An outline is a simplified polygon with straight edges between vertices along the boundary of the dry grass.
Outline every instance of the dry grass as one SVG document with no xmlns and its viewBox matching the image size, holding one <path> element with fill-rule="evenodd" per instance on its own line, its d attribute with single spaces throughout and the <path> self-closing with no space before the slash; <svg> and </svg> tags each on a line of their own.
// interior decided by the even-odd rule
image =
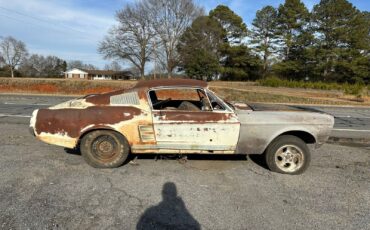
<svg viewBox="0 0 370 230">
<path fill-rule="evenodd" d="M 8 78 L 0 78 L 0 92 L 15 93 L 27 93 L 50 94 L 79 95 L 107 92 L 124 88 L 128 88 L 132 86 L 137 82 L 133 81 L 99 81 L 74 80 L 64 79 L 43 79 L 21 78 L 10 79 Z"/>
<path fill-rule="evenodd" d="M 259 102 L 278 103 L 316 104 L 343 105 L 359 105 L 370 106 L 370 99 L 365 97 L 363 102 L 355 101 L 357 97 L 345 95 L 341 91 L 335 90 L 322 90 L 270 87 L 259 86 L 254 82 L 210 82 L 210 88 L 222 96 L 229 100 L 236 101 Z M 124 88 L 131 88 L 137 81 L 125 81 L 99 80 L 93 81 L 61 79 L 43 79 L 21 78 L 9 79 L 11 78 L 0 78 L 0 93 L 24 93 L 47 94 L 78 95 L 82 95 L 107 92 Z"/>
</svg>

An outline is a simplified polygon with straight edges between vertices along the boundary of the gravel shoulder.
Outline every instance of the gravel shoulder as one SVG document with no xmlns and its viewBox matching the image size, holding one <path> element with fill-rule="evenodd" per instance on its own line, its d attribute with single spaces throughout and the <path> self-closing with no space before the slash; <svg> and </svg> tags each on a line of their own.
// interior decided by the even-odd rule
<svg viewBox="0 0 370 230">
<path fill-rule="evenodd" d="M 181 229 L 198 228 L 209 229 L 370 229 L 370 149 L 326 144 L 321 148 L 312 150 L 312 163 L 308 170 L 301 176 L 290 176 L 272 173 L 254 162 L 241 157 L 231 157 L 215 160 L 207 158 L 193 158 L 182 164 L 177 160 L 142 157 L 136 160 L 137 165 L 129 164 L 116 169 L 95 169 L 88 166 L 78 154 L 68 153 L 62 148 L 41 143 L 29 134 L 25 124 L 10 124 L 0 123 L 0 143 L 2 147 L 0 157 L 0 229 L 133 229 L 138 228 Z"/>
</svg>

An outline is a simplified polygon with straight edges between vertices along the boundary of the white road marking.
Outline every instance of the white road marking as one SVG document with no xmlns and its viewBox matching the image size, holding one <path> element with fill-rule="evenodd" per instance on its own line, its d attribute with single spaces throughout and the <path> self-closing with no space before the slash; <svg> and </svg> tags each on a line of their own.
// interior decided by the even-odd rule
<svg viewBox="0 0 370 230">
<path fill-rule="evenodd" d="M 41 104 L 43 103 L 39 104 L 22 104 L 9 102 L 5 102 L 1 104 L 12 105 L 34 105 L 49 106 L 53 104 Z"/>
<path fill-rule="evenodd" d="M 361 132 L 370 132 L 370 130 L 366 130 L 352 129 L 331 129 L 334 131 L 346 131 Z"/>
<path fill-rule="evenodd" d="M 368 116 L 360 116 L 362 115 L 356 116 L 352 116 L 349 115 L 345 116 L 333 116 L 336 118 L 353 118 L 357 119 L 355 118 L 364 119 L 370 119 L 370 117 Z"/>
<path fill-rule="evenodd" d="M 0 117 L 20 117 L 29 118 L 32 116 L 30 115 L 24 115 L 10 114 L 0 114 Z"/>
</svg>

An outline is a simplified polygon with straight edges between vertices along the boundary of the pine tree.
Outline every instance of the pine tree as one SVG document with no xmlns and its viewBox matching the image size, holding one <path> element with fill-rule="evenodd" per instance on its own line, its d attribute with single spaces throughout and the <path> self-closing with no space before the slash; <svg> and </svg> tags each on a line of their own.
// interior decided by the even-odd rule
<svg viewBox="0 0 370 230">
<path fill-rule="evenodd" d="M 271 6 L 266 6 L 256 12 L 256 16 L 252 23 L 253 27 L 251 34 L 251 44 L 254 45 L 254 50 L 262 56 L 263 68 L 263 76 L 265 76 L 267 72 L 269 67 L 269 63 L 271 55 L 275 53 L 277 48 L 276 44 L 277 40 L 277 35 L 276 31 L 277 23 L 277 12 L 275 8 Z"/>
<path fill-rule="evenodd" d="M 222 66 L 221 71 L 221 80 L 250 80 L 255 79 L 258 77 L 260 65 L 258 57 L 254 55 L 252 55 L 250 50 L 244 43 L 248 32 L 246 24 L 243 22 L 242 18 L 226 6 L 220 5 L 215 8 L 216 9 L 210 11 L 209 16 L 219 22 L 225 32 L 224 43 L 220 50 L 221 56 L 220 61 Z"/>
<path fill-rule="evenodd" d="M 314 6 L 312 19 L 318 41 L 317 49 L 320 49 L 317 62 L 317 68 L 323 80 L 346 82 L 362 82 L 368 78 L 370 73 L 368 64 L 369 58 L 368 56 L 370 45 L 369 33 L 370 29 L 369 24 L 369 20 L 365 13 L 360 12 L 350 3 L 346 0 L 322 0 L 320 3 Z"/>
<path fill-rule="evenodd" d="M 280 5 L 278 9 L 278 18 L 277 16 L 278 23 L 277 32 L 281 40 L 282 51 L 282 55 L 284 60 L 291 60 L 290 53 L 291 55 L 291 49 L 295 46 L 297 46 L 297 43 L 300 42 L 300 37 L 304 32 L 307 28 L 310 16 L 310 14 L 308 10 L 303 3 L 299 0 L 286 0 L 285 3 Z"/>
<path fill-rule="evenodd" d="M 220 48 L 224 43 L 225 31 L 217 21 L 207 16 L 199 16 L 184 33 L 180 39 L 177 49 L 181 57 L 180 65 L 185 71 L 189 77 L 198 79 L 209 80 L 217 76 L 220 70 L 219 57 L 220 59 Z"/>
<path fill-rule="evenodd" d="M 309 25 L 310 13 L 303 3 L 299 0 L 286 0 L 284 4 L 281 4 L 278 8 L 277 25 L 276 34 L 278 37 L 279 42 L 278 44 L 280 57 L 282 61 L 273 65 L 272 68 L 273 72 L 279 76 L 290 79 L 299 80 L 308 77 L 310 59 L 312 55 L 312 51 L 309 49 L 313 42 L 313 37 Z"/>
</svg>

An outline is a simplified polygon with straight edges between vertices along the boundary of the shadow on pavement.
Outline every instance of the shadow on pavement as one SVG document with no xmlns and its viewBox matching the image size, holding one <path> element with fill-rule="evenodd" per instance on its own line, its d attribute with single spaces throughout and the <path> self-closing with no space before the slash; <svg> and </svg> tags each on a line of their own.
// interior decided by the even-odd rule
<svg viewBox="0 0 370 230">
<path fill-rule="evenodd" d="M 181 197 L 179 197 L 177 193 L 177 189 L 175 184 L 171 182 L 168 182 L 163 185 L 162 194 L 162 199 L 163 199 L 160 203 L 145 210 L 141 216 L 137 224 L 136 229 L 140 230 L 153 229 L 172 229 L 176 230 L 183 229 L 201 229 L 199 224 L 197 220 L 193 217 L 187 209 L 184 202 Z"/>
<path fill-rule="evenodd" d="M 185 158 L 188 160 L 205 160 L 210 161 L 208 160 L 215 161 L 244 161 L 248 160 L 246 155 L 232 154 L 213 154 L 215 155 L 209 154 L 131 154 L 131 159 L 143 159 L 164 160 L 177 160 Z"/>
<path fill-rule="evenodd" d="M 80 149 L 78 148 L 71 149 L 69 148 L 64 148 L 64 151 L 69 154 L 74 155 L 81 155 Z"/>
</svg>

